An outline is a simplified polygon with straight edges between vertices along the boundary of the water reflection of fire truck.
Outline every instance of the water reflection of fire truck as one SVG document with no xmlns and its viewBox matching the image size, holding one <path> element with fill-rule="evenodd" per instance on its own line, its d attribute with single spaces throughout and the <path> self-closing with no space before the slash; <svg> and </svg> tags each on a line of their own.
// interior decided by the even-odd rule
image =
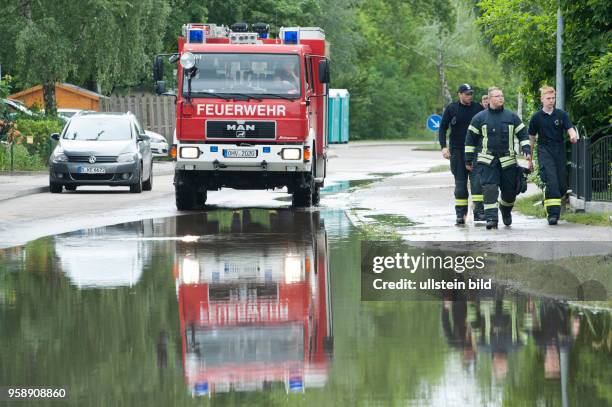
<svg viewBox="0 0 612 407">
<path fill-rule="evenodd" d="M 322 387 L 326 384 L 333 343 L 326 233 L 317 213 L 261 210 L 242 210 L 227 217 L 227 212 L 211 212 L 200 215 L 177 217 L 177 236 L 185 237 L 178 244 L 175 271 L 177 284 L 185 379 L 193 395 L 209 395 L 217 392 L 262 390 L 282 381 L 287 391 L 302 391 L 310 387 Z"/>
</svg>

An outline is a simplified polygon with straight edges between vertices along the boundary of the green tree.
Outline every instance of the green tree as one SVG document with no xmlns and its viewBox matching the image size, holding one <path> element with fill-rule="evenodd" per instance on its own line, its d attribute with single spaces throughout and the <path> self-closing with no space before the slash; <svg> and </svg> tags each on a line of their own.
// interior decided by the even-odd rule
<svg viewBox="0 0 612 407">
<path fill-rule="evenodd" d="M 581 1 L 572 1 L 562 0 L 561 7 L 565 25 L 564 38 L 563 67 L 566 83 L 566 106 L 575 121 L 581 121 L 590 129 L 594 129 L 612 120 L 612 39 L 610 24 L 612 14 L 608 2 L 603 0 Z M 549 0 L 537 0 L 529 3 L 519 0 L 482 0 L 477 5 L 481 15 L 477 22 L 485 37 L 485 41 L 499 57 L 501 61 L 513 67 L 523 79 L 523 88 L 534 105 L 539 101 L 538 89 L 544 84 L 555 84 L 556 19 L 557 1 Z"/>
</svg>

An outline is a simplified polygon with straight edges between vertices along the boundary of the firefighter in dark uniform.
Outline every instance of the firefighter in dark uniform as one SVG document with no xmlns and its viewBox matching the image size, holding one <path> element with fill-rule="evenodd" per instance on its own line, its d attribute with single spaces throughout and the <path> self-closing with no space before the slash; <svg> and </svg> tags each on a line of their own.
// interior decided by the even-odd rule
<svg viewBox="0 0 612 407">
<path fill-rule="evenodd" d="M 484 221 L 484 213 L 482 189 L 476 172 L 467 172 L 464 163 L 464 151 L 466 132 L 473 117 L 483 109 L 481 105 L 472 101 L 473 91 L 469 84 L 464 84 L 458 87 L 459 100 L 448 105 L 444 111 L 439 130 L 439 142 L 442 150 L 442 154 L 445 159 L 450 159 L 451 169 L 455 182 L 455 201 L 456 221 L 458 225 L 465 224 L 465 220 L 468 210 L 468 189 L 467 182 L 469 176 L 472 199 L 474 206 L 474 221 Z M 450 140 L 450 151 L 447 145 L 447 139 L 446 134 L 449 126 L 451 127 Z"/>
<path fill-rule="evenodd" d="M 568 134 L 572 143 L 577 143 L 578 136 L 568 115 L 565 111 L 555 108 L 556 95 L 554 88 L 547 86 L 540 89 L 542 108 L 533 115 L 530 121 L 528 132 L 531 142 L 532 150 L 537 136 L 537 156 L 541 180 L 545 184 L 544 193 L 544 205 L 547 212 L 549 225 L 556 225 L 560 216 L 561 206 L 561 199 L 566 193 L 568 188 L 567 177 L 566 154 L 564 132 Z"/>
<path fill-rule="evenodd" d="M 514 145 L 514 136 L 518 138 L 520 146 L 527 160 L 531 162 L 531 151 L 529 139 L 524 125 L 519 117 L 511 111 L 504 108 L 503 92 L 499 88 L 493 87 L 489 89 L 489 108 L 476 115 L 469 126 L 465 144 L 465 165 L 468 170 L 473 170 L 475 161 L 476 162 L 482 185 L 484 197 L 484 206 L 487 229 L 497 228 L 498 222 L 498 203 L 504 224 L 508 227 L 512 222 L 511 213 L 517 193 L 516 189 L 518 165 Z M 501 191 L 501 197 L 498 202 L 498 187 Z"/>
</svg>

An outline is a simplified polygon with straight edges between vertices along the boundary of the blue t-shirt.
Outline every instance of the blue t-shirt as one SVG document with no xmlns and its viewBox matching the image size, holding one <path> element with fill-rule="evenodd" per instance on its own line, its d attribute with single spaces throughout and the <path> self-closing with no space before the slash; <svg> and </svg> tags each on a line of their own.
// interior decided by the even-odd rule
<svg viewBox="0 0 612 407">
<path fill-rule="evenodd" d="M 529 124 L 528 133 L 531 136 L 537 136 L 538 144 L 542 144 L 544 145 L 557 143 L 562 144 L 565 139 L 564 134 L 570 129 L 574 127 L 567 113 L 560 109 L 555 108 L 550 115 L 541 110 L 537 111 L 532 117 Z"/>
</svg>

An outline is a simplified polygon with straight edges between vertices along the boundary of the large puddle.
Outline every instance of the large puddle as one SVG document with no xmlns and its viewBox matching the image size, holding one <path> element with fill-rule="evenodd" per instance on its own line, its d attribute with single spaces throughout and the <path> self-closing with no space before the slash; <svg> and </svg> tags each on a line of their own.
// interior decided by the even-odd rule
<svg viewBox="0 0 612 407">
<path fill-rule="evenodd" d="M 585 308 L 533 295 L 502 293 L 484 300 L 377 302 L 360 302 L 360 234 L 350 224 L 343 211 L 243 210 L 221 210 L 91 229 L 40 239 L 21 247 L 0 250 L 0 386 L 60 387 L 67 389 L 69 405 L 285 405 L 309 405 L 532 406 L 611 406 L 612 314 L 607 311 Z"/>
</svg>

